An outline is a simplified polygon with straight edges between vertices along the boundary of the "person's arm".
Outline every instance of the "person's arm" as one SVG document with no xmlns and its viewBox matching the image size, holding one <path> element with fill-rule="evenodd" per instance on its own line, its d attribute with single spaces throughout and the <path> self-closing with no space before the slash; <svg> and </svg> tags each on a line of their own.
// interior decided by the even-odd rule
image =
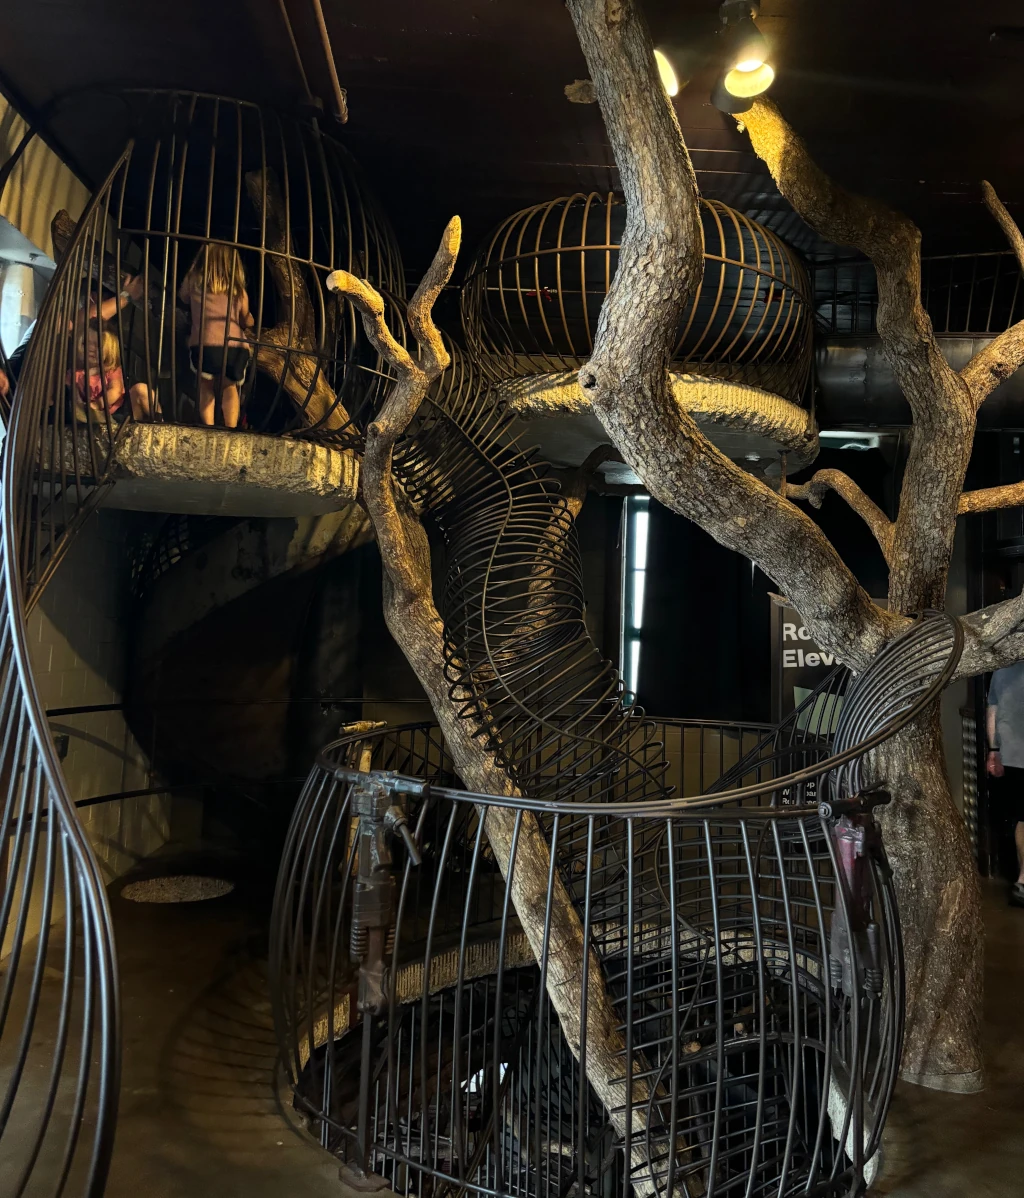
<svg viewBox="0 0 1024 1198">
<path fill-rule="evenodd" d="M 102 301 L 99 307 L 99 314 L 101 321 L 107 321 L 113 318 L 119 310 L 124 308 L 129 302 L 137 302 L 142 296 L 144 283 L 141 276 L 130 277 L 126 275 L 123 287 L 117 296 L 112 296 Z M 95 319 L 97 314 L 96 297 L 94 293 L 90 297 L 88 311 L 90 319 Z M 69 322 L 69 329 L 73 327 L 73 322 Z"/>
<path fill-rule="evenodd" d="M 990 688 L 989 701 L 986 711 L 986 733 L 988 750 L 986 754 L 986 770 L 989 775 L 1000 778 L 1003 774 L 1004 768 L 1001 761 L 1000 750 L 997 734 L 997 719 L 998 703 L 993 701 L 998 696 L 994 693 L 996 689 L 994 685 Z"/>
<path fill-rule="evenodd" d="M 0 399 L 5 399 L 8 397 L 10 389 L 8 378 L 6 374 L 3 370 L 0 370 Z"/>
<path fill-rule="evenodd" d="M 124 386 L 123 373 L 119 367 L 105 376 L 105 399 L 108 409 L 112 407 L 120 401 L 124 394 Z"/>
<path fill-rule="evenodd" d="M 247 291 L 243 291 L 240 301 L 239 312 L 239 322 L 240 326 L 244 331 L 253 328 L 255 322 L 249 307 Z"/>
</svg>

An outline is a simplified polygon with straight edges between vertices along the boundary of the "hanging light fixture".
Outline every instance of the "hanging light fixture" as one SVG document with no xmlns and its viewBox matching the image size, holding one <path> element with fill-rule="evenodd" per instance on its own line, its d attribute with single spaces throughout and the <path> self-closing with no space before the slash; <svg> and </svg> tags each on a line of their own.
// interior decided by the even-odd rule
<svg viewBox="0 0 1024 1198">
<path fill-rule="evenodd" d="M 675 97 L 679 91 L 679 83 L 677 75 L 672 63 L 666 54 L 659 49 L 654 49 L 654 55 L 660 78 L 668 97 Z"/>
<path fill-rule="evenodd" d="M 754 21 L 759 11 L 757 0 L 724 0 L 720 8 L 720 15 L 725 28 L 728 41 L 728 55 L 725 70 L 714 90 L 712 100 L 715 106 L 730 112 L 744 111 L 750 107 L 753 99 L 771 87 L 775 73 L 768 60 L 768 44 Z M 740 108 L 724 96 L 751 101 Z"/>
<path fill-rule="evenodd" d="M 754 97 L 737 97 L 728 90 L 725 85 L 725 74 L 719 76 L 711 94 L 711 102 L 717 109 L 728 114 L 735 115 L 749 110 L 753 105 Z"/>
</svg>

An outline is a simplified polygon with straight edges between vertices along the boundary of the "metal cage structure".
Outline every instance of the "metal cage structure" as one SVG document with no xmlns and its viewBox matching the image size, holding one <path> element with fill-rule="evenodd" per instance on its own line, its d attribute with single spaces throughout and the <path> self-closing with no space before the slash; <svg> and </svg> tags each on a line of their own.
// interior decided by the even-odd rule
<svg viewBox="0 0 1024 1198">
<path fill-rule="evenodd" d="M 937 336 L 993 336 L 1024 318 L 1024 291 L 1019 263 L 1011 250 L 987 253 L 935 255 L 922 257 L 921 298 Z M 816 263 L 812 268 L 817 323 L 824 332 L 838 337 L 876 333 L 877 287 L 874 266 L 864 259 L 854 258 Z"/>
<path fill-rule="evenodd" d="M 358 413 L 372 409 L 384 380 L 379 361 L 357 334 L 355 319 L 323 286 L 327 272 L 343 266 L 367 277 L 398 303 L 403 295 L 402 270 L 392 235 L 344 150 L 307 117 L 274 114 L 249 103 L 190 93 L 143 91 L 110 98 L 109 122 L 124 121 L 124 136 L 108 175 L 76 224 L 58 215 L 53 228 L 58 265 L 17 379 L 2 453 L 3 525 L 0 594 L 0 773 L 3 783 L 0 829 L 0 1137 L 4 1192 L 102 1195 L 112 1153 L 120 1073 L 120 1036 L 116 953 L 104 881 L 69 793 L 33 677 L 27 619 L 77 532 L 111 486 L 114 455 L 132 420 L 193 422 L 202 419 L 202 391 L 194 364 L 215 389 L 227 424 L 255 431 L 309 437 L 343 446 L 359 444 Z M 223 404 L 232 347 L 248 359 L 234 422 Z M 190 290 L 182 286 L 193 265 L 202 282 Z M 208 369 L 207 350 L 222 351 L 217 370 Z M 205 335 L 220 306 L 219 337 Z M 240 270 L 245 276 L 246 304 L 239 302 Z"/>
<path fill-rule="evenodd" d="M 577 194 L 523 210 L 508 218 L 491 236 L 468 268 L 462 295 L 463 329 L 471 353 L 494 380 L 575 370 L 591 355 L 600 309 L 615 272 L 626 213 L 624 201 L 613 193 Z M 805 271 L 793 252 L 772 232 L 718 201 L 700 200 L 705 275 L 683 318 L 673 356 L 673 370 L 752 385 L 800 404 L 808 400 L 812 361 L 813 304 Z"/>
<path fill-rule="evenodd" d="M 931 615 L 894 642 L 853 685 L 838 671 L 777 730 L 679 722 L 655 726 L 657 736 L 679 748 L 672 768 L 685 796 L 633 803 L 504 798 L 456 790 L 443 742 L 427 728 L 359 730 L 323 751 L 299 802 L 285 848 L 272 924 L 271 961 L 275 1022 L 298 1108 L 326 1147 L 401 1194 L 567 1195 L 853 1195 L 870 1179 L 899 1063 L 902 1028 L 902 961 L 891 878 L 870 808 L 887 797 L 865 786 L 864 756 L 932 702 L 953 673 L 963 641 L 956 621 Z"/>
</svg>

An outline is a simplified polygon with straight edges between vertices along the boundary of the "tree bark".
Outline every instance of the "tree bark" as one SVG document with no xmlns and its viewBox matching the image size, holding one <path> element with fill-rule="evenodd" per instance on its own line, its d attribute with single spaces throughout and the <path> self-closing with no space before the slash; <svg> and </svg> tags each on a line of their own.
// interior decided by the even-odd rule
<svg viewBox="0 0 1024 1198">
<path fill-rule="evenodd" d="M 626 196 L 627 216 L 617 272 L 602 310 L 592 358 L 578 376 L 610 438 L 656 499 L 692 519 L 723 544 L 752 559 L 776 582 L 807 621 L 814 637 L 859 671 L 915 610 L 943 605 L 957 513 L 974 432 L 977 395 L 940 353 L 920 295 L 920 234 L 912 222 L 881 204 L 846 193 L 823 174 L 770 101 L 758 101 L 744 118 L 754 147 L 795 209 L 827 239 L 861 248 L 876 265 L 879 293 L 878 328 L 888 356 L 912 409 L 915 426 L 897 520 L 891 527 L 851 492 L 856 506 L 878 534 L 890 566 L 889 611 L 873 605 L 822 533 L 802 512 L 718 454 L 672 401 L 667 372 L 679 315 L 699 272 L 700 236 L 695 223 L 696 187 L 674 113 L 657 76 L 649 36 L 633 0 L 566 0 L 588 64 Z M 963 823 L 953 807 L 945 774 L 936 713 L 877 760 L 896 801 L 887 821 L 906 940 L 910 1012 L 906 1075 L 930 1085 L 979 1085 L 980 899 Z M 1017 342 L 1007 337 L 1005 353 L 1012 358 Z"/>
<path fill-rule="evenodd" d="M 394 483 L 393 448 L 416 413 L 430 386 L 450 361 L 430 313 L 434 302 L 452 272 L 461 237 L 461 225 L 453 218 L 426 278 L 408 306 L 408 324 L 422 351 L 416 362 L 386 328 L 383 299 L 366 283 L 342 271 L 332 273 L 327 285 L 347 296 L 362 315 L 367 337 L 392 367 L 397 378 L 382 409 L 367 429 L 363 463 L 363 496 L 376 533 L 384 568 L 384 612 L 387 626 L 415 672 L 431 704 L 458 774 L 469 789 L 485 794 L 517 797 L 519 792 L 486 745 L 479 722 L 463 717 L 468 697 L 453 693 L 445 671 L 444 626 L 433 600 L 429 544 L 421 522 Z M 649 1072 L 639 1052 L 630 1064 L 637 1076 L 625 1078 L 626 1047 L 619 1016 L 604 984 L 603 971 L 562 879 L 555 873 L 548 904 L 551 851 L 534 813 L 499 807 L 481 807 L 477 809 L 500 870 L 511 888 L 511 901 L 537 961 L 547 956 L 547 993 L 571 1051 L 579 1061 L 586 1032 L 586 1075 L 618 1135 L 625 1136 L 628 1087 L 632 1090 L 631 1162 L 637 1194 L 654 1196 L 660 1191 L 651 1176 L 658 1167 L 646 1155 L 646 1112 L 651 1093 Z M 701 1192 L 698 1176 L 691 1176 L 689 1194 L 694 1198 Z M 587 1004 L 584 1009 L 582 980 L 585 967 L 588 978 Z M 570 498 L 579 508 L 583 492 Z"/>
<path fill-rule="evenodd" d="M 246 189 L 254 208 L 265 224 L 267 253 L 265 260 L 287 318 L 272 328 L 259 330 L 255 354 L 256 367 L 272 378 L 299 409 L 306 424 L 327 431 L 340 431 L 349 424 L 349 415 L 324 376 L 321 351 L 327 342 L 326 322 L 319 347 L 316 340 L 314 308 L 301 267 L 291 257 L 290 234 L 283 197 L 275 173 L 269 170 L 248 172 L 245 177 Z"/>
<path fill-rule="evenodd" d="M 984 941 L 980 887 L 964 819 L 953 802 L 946 770 L 940 719 L 939 703 L 877 751 L 872 768 L 894 796 L 891 804 L 879 810 L 886 850 L 894 871 L 906 967 L 907 1020 L 901 1075 L 907 1080 L 933 1088 L 968 1093 L 983 1088 L 983 1064 L 980 1043 Z"/>
</svg>

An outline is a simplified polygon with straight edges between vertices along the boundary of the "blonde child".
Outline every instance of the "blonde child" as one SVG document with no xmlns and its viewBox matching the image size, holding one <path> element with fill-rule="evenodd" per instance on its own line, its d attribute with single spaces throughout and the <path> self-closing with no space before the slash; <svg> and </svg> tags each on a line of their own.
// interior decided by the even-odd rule
<svg viewBox="0 0 1024 1198">
<path fill-rule="evenodd" d="M 199 412 L 201 423 L 210 426 L 214 425 L 216 403 L 219 398 L 225 427 L 237 428 L 240 411 L 240 388 L 244 381 L 252 352 L 243 332 L 254 324 L 249 308 L 244 268 L 237 250 L 231 247 L 210 244 L 199 251 L 181 285 L 178 297 L 190 306 L 191 325 L 188 343 L 192 365 L 199 377 Z"/>
<path fill-rule="evenodd" d="M 71 389 L 76 419 L 88 422 L 91 413 L 107 413 L 113 418 L 124 404 L 125 386 L 120 361 L 120 350 L 118 338 L 111 330 L 104 328 L 99 333 L 94 329 L 79 337 L 76 347 L 74 371 L 68 371 L 67 384 Z M 148 420 L 151 416 L 149 388 L 144 384 L 138 383 L 131 387 L 129 394 L 133 415 L 136 420 Z"/>
</svg>

